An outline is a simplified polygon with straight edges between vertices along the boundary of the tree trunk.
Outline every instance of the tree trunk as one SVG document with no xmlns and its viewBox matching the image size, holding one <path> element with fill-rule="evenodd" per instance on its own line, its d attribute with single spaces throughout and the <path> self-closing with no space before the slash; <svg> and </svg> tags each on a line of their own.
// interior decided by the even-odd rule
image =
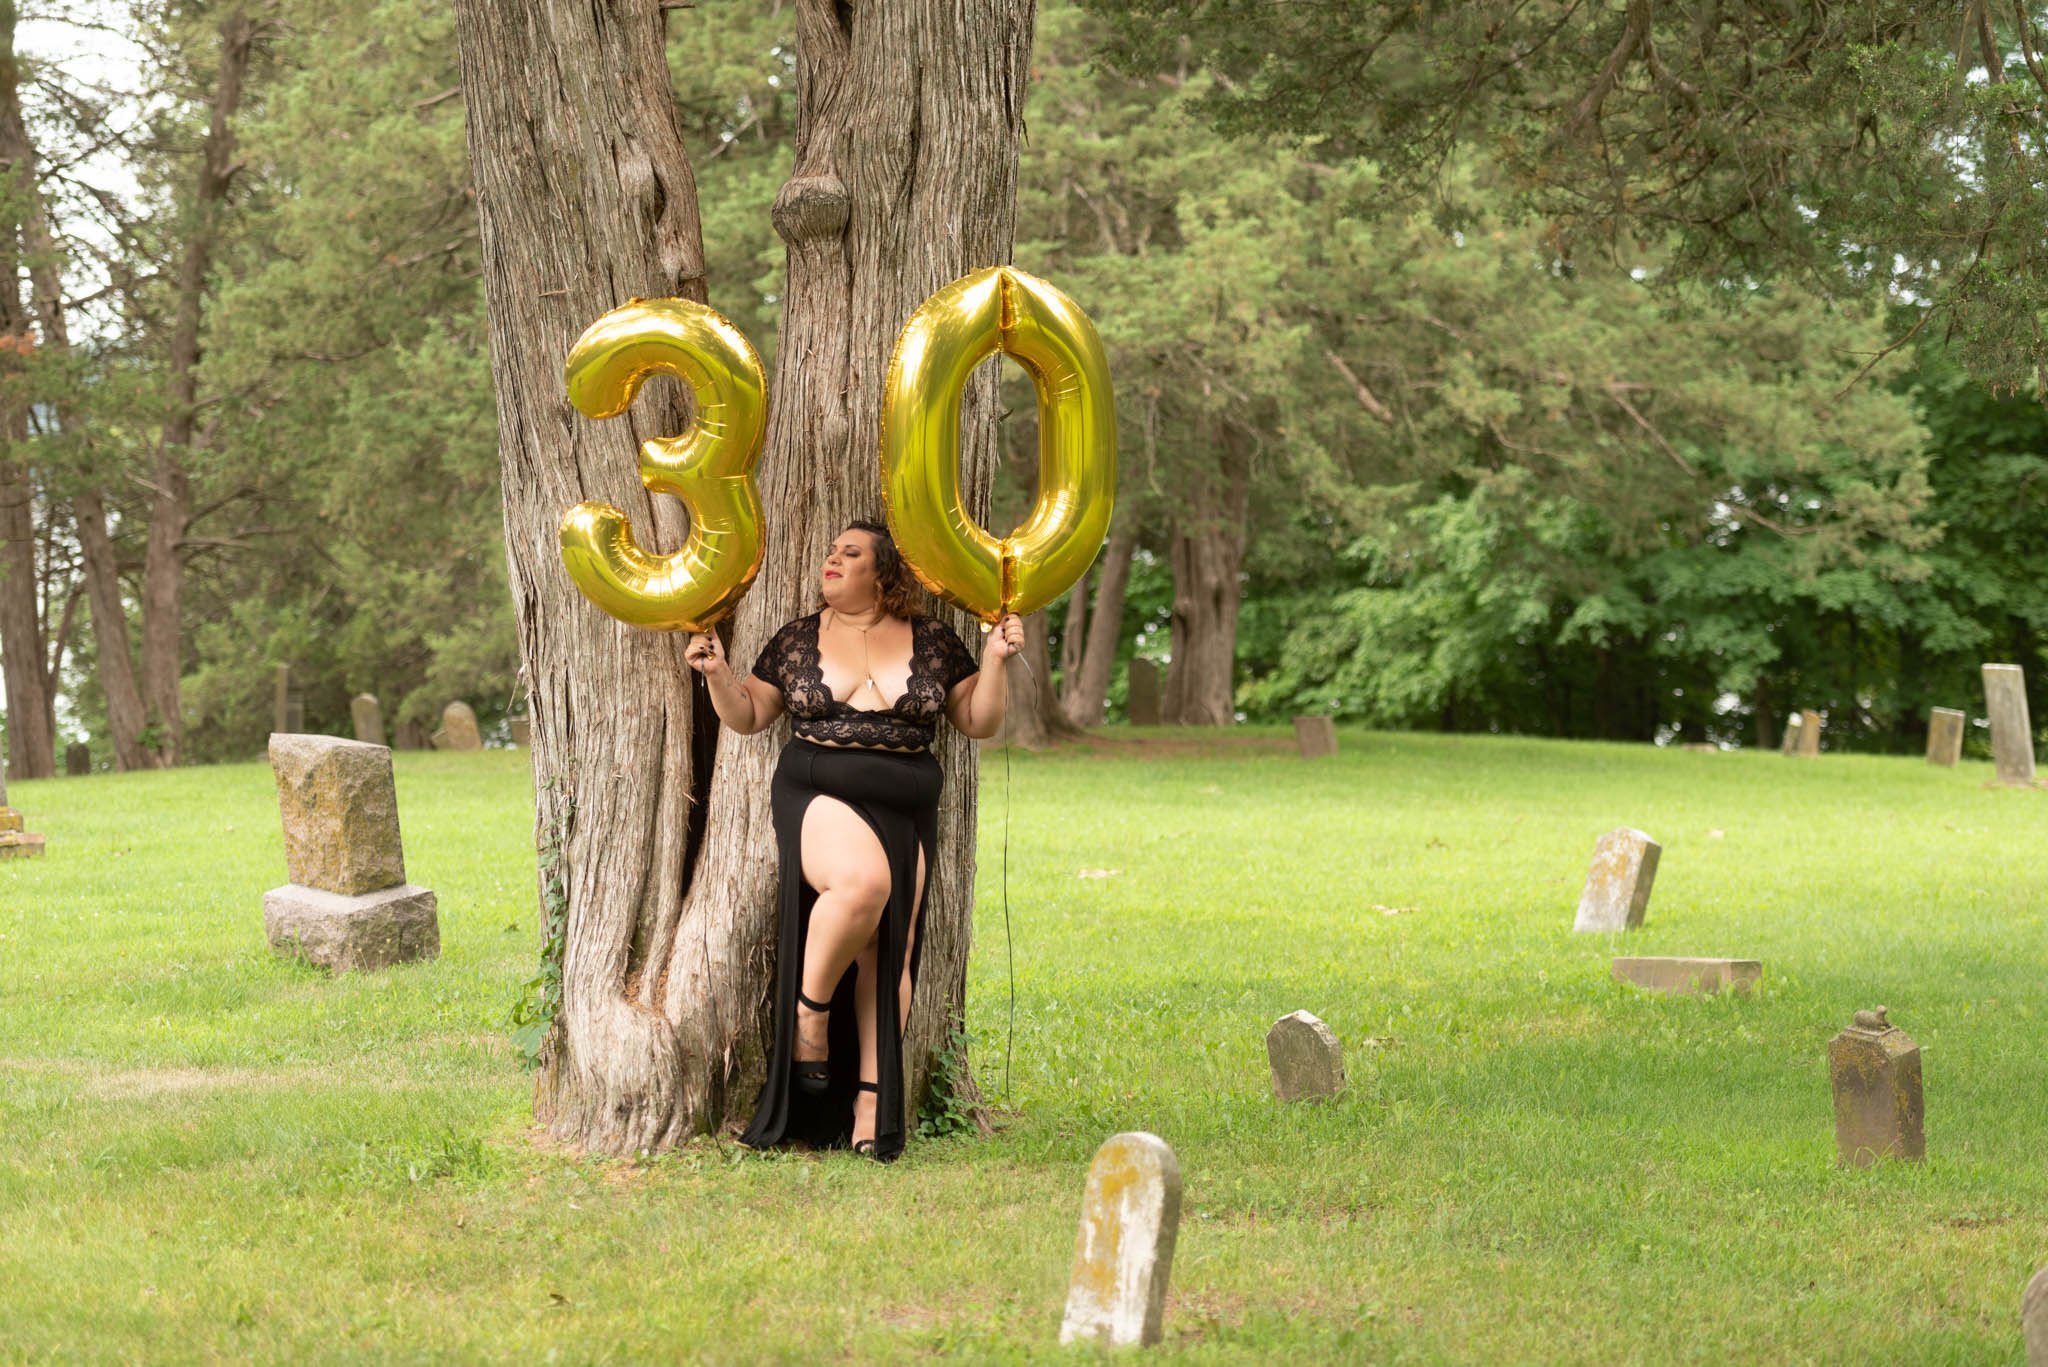
<svg viewBox="0 0 2048 1367">
<path fill-rule="evenodd" d="M 532 708 L 540 843 L 560 846 L 568 914 L 561 1011 L 536 1084 L 536 1114 L 562 1142 L 617 1154 L 655 1148 L 746 1119 L 764 1070 L 776 882 L 768 781 L 787 727 L 748 738 L 719 732 L 709 770 L 691 746 L 710 712 L 681 664 L 681 638 L 625 628 L 579 597 L 560 567 L 555 527 L 574 502 L 601 497 L 631 511 L 660 550 L 678 544 L 683 519 L 639 486 L 633 436 L 682 430 L 678 403 L 637 421 L 585 422 L 563 398 L 560 361 L 586 323 L 633 295 L 704 297 L 694 185 L 668 83 L 659 0 L 458 0 L 456 10 L 484 253 L 512 585 Z M 880 513 L 874 442 L 886 363 L 901 325 L 930 292 L 967 271 L 1008 260 L 1031 5 L 1025 0 L 904 0 L 851 7 L 806 0 L 798 6 L 796 163 L 772 210 L 789 262 L 768 433 L 757 475 L 770 534 L 760 575 L 730 622 L 736 666 L 743 669 L 776 627 L 815 604 L 815 567 L 829 539 L 854 517 Z M 914 1106 L 963 1005 L 972 882 L 976 779 L 972 746 L 949 733 L 938 749 L 947 774 L 918 991 L 905 1047 L 906 1103 Z M 996 371 L 985 367 L 963 396 L 961 484 L 976 515 L 985 517 L 996 448 Z"/>
<path fill-rule="evenodd" d="M 1228 725 L 1235 721 L 1233 674 L 1236 628 L 1240 602 L 1240 577 L 1249 500 L 1249 438 L 1234 423 L 1220 423 L 1220 467 L 1198 473 L 1171 514 L 1169 564 L 1173 582 L 1171 662 L 1162 700 L 1162 720 L 1169 725 Z"/>
<path fill-rule="evenodd" d="M 1056 701 L 1051 683 L 1051 658 L 1048 622 L 1044 613 L 1032 613 L 1024 618 L 1025 642 L 1021 651 L 1007 662 L 1007 707 L 998 742 L 1028 749 L 1042 749 L 1060 740 L 1079 738 L 1083 730 L 1068 720 Z"/>
<path fill-rule="evenodd" d="M 1125 519 L 1114 525 L 1095 575 L 1095 598 L 1077 668 L 1072 671 L 1062 703 L 1067 718 L 1080 728 L 1102 725 L 1107 693 L 1118 650 L 1124 614 L 1124 599 L 1136 542 L 1135 520 Z"/>
</svg>

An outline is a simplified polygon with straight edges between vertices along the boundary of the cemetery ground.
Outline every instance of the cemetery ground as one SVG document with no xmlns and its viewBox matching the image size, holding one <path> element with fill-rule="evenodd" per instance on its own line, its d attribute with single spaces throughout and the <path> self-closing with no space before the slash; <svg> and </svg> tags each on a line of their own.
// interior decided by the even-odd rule
<svg viewBox="0 0 2048 1367">
<path fill-rule="evenodd" d="M 46 859 L 0 863 L 0 1360 L 713 1360 L 1092 1359 L 1056 1344 L 1088 1159 L 1114 1131 L 1152 1130 L 1177 1150 L 1186 1198 L 1160 1356 L 1205 1361 L 2017 1361 L 2021 1286 L 2048 1257 L 2048 792 L 1989 789 L 1987 762 L 1938 771 L 1914 759 L 1687 753 L 1627 746 L 1342 731 L 1338 756 L 1305 763 L 1280 728 L 1214 736 L 1110 731 L 1088 745 L 1013 760 L 1009 887 L 1017 991 L 1012 1105 L 993 1138 L 918 1139 L 894 1168 L 845 1155 L 757 1157 L 710 1138 L 643 1163 L 570 1157 L 537 1141 L 505 1017 L 536 956 L 529 776 L 524 753 L 397 755 L 407 870 L 440 895 L 441 958 L 340 979 L 273 957 L 262 936 L 262 893 L 285 879 L 274 785 L 265 764 L 13 784 L 11 799 L 50 840 Z M 1824 1045 L 1859 1009 L 1883 1004 L 1925 1050 L 1927 1163 L 1837 1169 Z M 1006 1001 L 1001 875 L 1005 766 L 992 752 L 985 770 L 972 1018 L 979 1085 L 1001 1102 Z M 1621 938 L 1570 930 L 1594 838 L 1631 824 L 1664 845 L 1646 927 Z M 1269 1095 L 1265 1030 L 1297 1007 L 1325 1019 L 1343 1042 L 1350 1089 L 1332 1103 L 1280 1105 Z M 1758 957 L 1765 975 L 1752 996 L 1658 998 L 1608 978 L 1614 953 Z"/>
</svg>

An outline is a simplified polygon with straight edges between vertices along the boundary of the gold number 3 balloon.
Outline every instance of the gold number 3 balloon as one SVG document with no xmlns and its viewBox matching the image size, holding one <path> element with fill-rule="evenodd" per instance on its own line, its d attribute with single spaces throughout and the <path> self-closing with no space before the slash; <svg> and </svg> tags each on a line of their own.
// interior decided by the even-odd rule
<svg viewBox="0 0 2048 1367">
<path fill-rule="evenodd" d="M 760 361 L 744 334 L 709 307 L 674 298 L 632 301 L 602 316 L 582 333 L 564 367 L 568 394 L 576 409 L 596 420 L 625 412 L 644 380 L 658 373 L 671 374 L 692 388 L 696 417 L 688 434 L 643 442 L 639 474 L 647 489 L 681 498 L 689 509 L 690 529 L 685 545 L 670 555 L 653 555 L 636 542 L 625 514 L 606 502 L 582 502 L 566 514 L 558 532 L 564 564 L 577 587 L 604 611 L 634 626 L 668 630 L 704 631 L 732 608 L 754 580 L 762 558 L 762 510 L 753 475 L 765 428 L 765 385 Z"/>
<path fill-rule="evenodd" d="M 1093 325 L 1072 299 L 1046 282 L 1009 266 L 969 274 L 931 295 L 904 326 L 887 371 L 882 411 L 881 466 L 883 500 L 894 539 L 905 560 L 928 588 L 987 621 L 1042 609 L 1077 581 L 1097 555 L 1111 518 L 1116 480 L 1116 422 L 1106 357 Z M 1037 500 L 1024 524 L 999 540 L 978 525 L 961 505 L 959 474 L 960 396 L 971 371 L 997 350 L 1019 361 L 1035 381 L 1040 437 Z"/>
</svg>

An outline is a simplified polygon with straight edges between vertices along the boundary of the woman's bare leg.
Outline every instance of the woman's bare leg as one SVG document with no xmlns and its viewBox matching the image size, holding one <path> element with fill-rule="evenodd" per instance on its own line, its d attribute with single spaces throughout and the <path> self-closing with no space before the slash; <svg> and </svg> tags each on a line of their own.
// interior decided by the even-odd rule
<svg viewBox="0 0 2048 1367">
<path fill-rule="evenodd" d="M 857 1022 L 860 1034 L 861 1078 L 872 1081 L 879 1080 L 878 1037 L 876 1026 L 876 986 L 878 977 L 879 931 L 855 959 L 858 972 L 855 997 Z M 909 964 L 918 928 L 925 868 L 924 853 L 919 849 L 917 885 L 898 996 L 899 1022 L 899 1041 L 907 1028 L 911 986 Z M 855 1093 L 852 1139 L 856 1143 L 875 1137 L 877 1094 L 863 1091 Z"/>
<path fill-rule="evenodd" d="M 801 829 L 801 860 L 804 879 L 818 894 L 810 919 L 801 980 L 804 996 L 826 1002 L 856 956 L 874 939 L 889 893 L 891 880 L 884 850 L 870 827 L 851 807 L 831 797 L 814 797 L 805 813 Z M 804 1062 L 826 1058 L 828 1050 L 828 1020 L 825 1014 L 798 1005 L 795 1058 Z M 872 973 L 862 974 L 863 985 L 872 978 Z"/>
</svg>

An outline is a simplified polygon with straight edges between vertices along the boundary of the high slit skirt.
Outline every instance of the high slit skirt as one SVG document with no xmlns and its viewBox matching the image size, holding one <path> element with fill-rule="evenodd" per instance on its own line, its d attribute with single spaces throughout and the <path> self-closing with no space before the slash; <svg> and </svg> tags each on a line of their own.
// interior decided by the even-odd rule
<svg viewBox="0 0 2048 1367">
<path fill-rule="evenodd" d="M 878 1073 L 876 1157 L 891 1160 L 904 1149 L 904 1081 L 899 1019 L 899 994 L 906 957 L 914 987 L 923 936 L 911 937 L 911 918 L 924 890 L 918 881 L 919 853 L 923 852 L 927 883 L 935 855 L 942 770 L 930 752 L 903 753 L 823 746 L 793 738 L 781 753 L 771 786 L 771 807 L 779 854 L 777 964 L 773 1000 L 773 1028 L 766 1080 L 742 1143 L 759 1149 L 796 1139 L 820 1148 L 844 1146 L 850 1138 L 860 1054 L 854 996 L 858 966 L 850 966 L 832 991 L 829 1025 L 830 1086 L 822 1097 L 797 1092 L 790 1081 L 796 1036 L 796 996 L 801 983 L 811 915 L 818 894 L 804 881 L 801 844 L 804 816 L 815 797 L 832 797 L 851 807 L 874 832 L 884 852 L 890 873 L 890 890 L 879 927 L 875 1014 Z"/>
</svg>

